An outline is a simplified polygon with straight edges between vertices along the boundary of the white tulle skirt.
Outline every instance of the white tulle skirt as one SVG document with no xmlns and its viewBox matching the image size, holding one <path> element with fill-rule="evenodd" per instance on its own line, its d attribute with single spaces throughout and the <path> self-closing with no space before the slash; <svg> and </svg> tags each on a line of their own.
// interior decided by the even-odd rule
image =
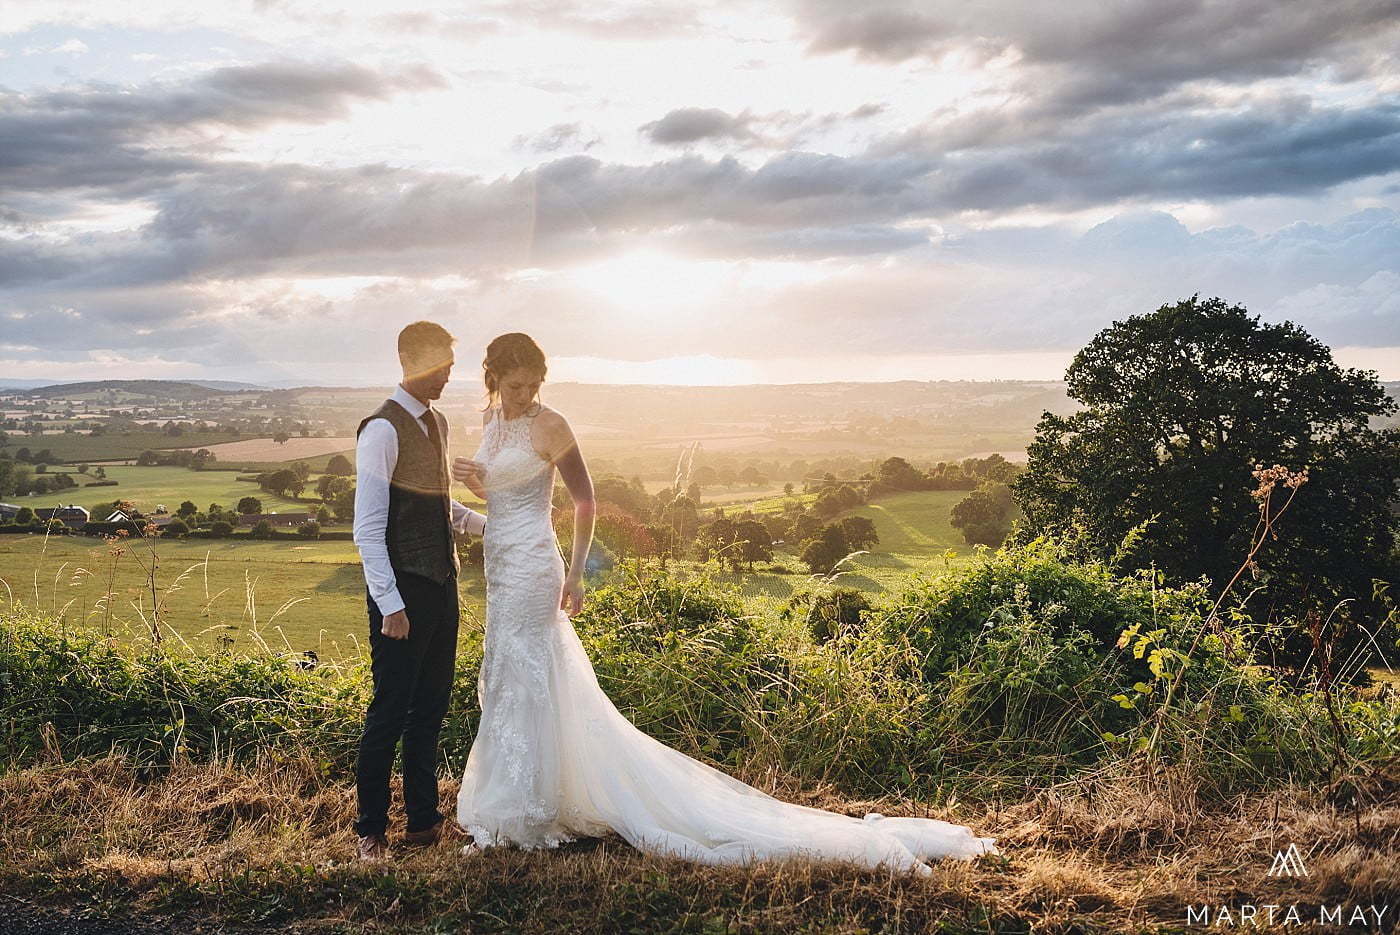
<svg viewBox="0 0 1400 935">
<path fill-rule="evenodd" d="M 648 736 L 626 719 L 605 695 L 569 618 L 558 607 L 558 589 L 535 581 L 529 589 L 497 584 L 498 606 L 488 608 L 486 648 L 478 684 L 482 715 L 457 800 L 457 821 L 474 838 L 474 846 L 552 847 L 580 837 L 600 836 L 611 830 L 642 851 L 712 864 L 735 864 L 787 858 L 832 859 L 929 875 L 926 859 L 995 854 L 994 838 L 975 836 L 967 827 L 927 818 L 885 817 L 872 812 L 861 819 L 779 800 Z"/>
</svg>

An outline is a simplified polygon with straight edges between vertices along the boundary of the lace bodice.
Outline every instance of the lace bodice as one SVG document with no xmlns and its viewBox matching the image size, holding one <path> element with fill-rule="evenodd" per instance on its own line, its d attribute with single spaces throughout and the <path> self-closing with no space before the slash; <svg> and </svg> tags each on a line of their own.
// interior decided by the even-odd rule
<svg viewBox="0 0 1400 935">
<path fill-rule="evenodd" d="M 485 466 L 484 484 L 489 518 L 484 545 L 489 554 L 492 544 L 538 544 L 544 537 L 550 544 L 554 542 L 550 518 L 554 467 L 533 448 L 531 438 L 536 412 L 506 420 L 499 408 L 494 408 L 483 430 L 483 437 L 474 458 Z"/>
</svg>

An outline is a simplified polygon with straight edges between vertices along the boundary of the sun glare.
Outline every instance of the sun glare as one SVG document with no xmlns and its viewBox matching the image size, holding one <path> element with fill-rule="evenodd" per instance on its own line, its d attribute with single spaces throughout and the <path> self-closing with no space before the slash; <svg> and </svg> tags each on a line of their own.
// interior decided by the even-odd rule
<svg viewBox="0 0 1400 935">
<path fill-rule="evenodd" d="M 698 261 L 679 258 L 660 252 L 647 250 L 631 252 L 573 269 L 568 276 L 577 287 L 594 294 L 625 311 L 640 312 L 660 309 L 671 310 L 692 308 L 717 300 L 733 275 L 732 264 L 714 261 Z"/>
<path fill-rule="evenodd" d="M 571 286 L 599 297 L 621 311 L 633 313 L 701 311 L 717 302 L 753 302 L 775 290 L 816 281 L 832 275 L 836 270 L 819 263 L 776 261 L 690 259 L 655 250 L 639 250 L 625 253 L 597 262 L 572 268 L 563 275 Z"/>
</svg>

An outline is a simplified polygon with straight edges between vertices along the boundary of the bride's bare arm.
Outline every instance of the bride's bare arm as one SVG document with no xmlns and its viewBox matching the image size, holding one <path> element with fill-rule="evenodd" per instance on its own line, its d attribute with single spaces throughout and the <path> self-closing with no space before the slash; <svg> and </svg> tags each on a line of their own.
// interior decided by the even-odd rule
<svg viewBox="0 0 1400 935">
<path fill-rule="evenodd" d="M 485 500 L 486 496 L 483 477 L 483 467 L 479 462 L 463 457 L 455 457 L 450 468 L 453 480 L 463 484 L 478 498 Z M 483 432 L 489 418 L 489 413 L 483 413 Z"/>
<path fill-rule="evenodd" d="M 552 410 L 545 410 L 536 421 L 543 454 L 557 467 L 574 504 L 574 531 L 571 558 L 561 597 L 561 607 L 571 615 L 581 608 L 583 596 L 582 579 L 594 531 L 595 507 L 594 492 L 591 478 L 577 442 L 566 419 Z"/>
</svg>

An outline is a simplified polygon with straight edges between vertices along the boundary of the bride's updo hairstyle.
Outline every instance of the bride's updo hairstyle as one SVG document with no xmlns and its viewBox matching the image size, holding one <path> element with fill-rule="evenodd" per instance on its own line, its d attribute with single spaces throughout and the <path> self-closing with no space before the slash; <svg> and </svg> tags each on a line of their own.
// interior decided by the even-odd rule
<svg viewBox="0 0 1400 935">
<path fill-rule="evenodd" d="M 522 368 L 538 373 L 543 381 L 547 368 L 544 354 L 532 338 L 524 333 L 515 332 L 500 335 L 488 344 L 483 362 L 484 381 L 488 396 L 488 408 L 498 403 L 500 380 L 506 374 L 516 369 Z"/>
</svg>

